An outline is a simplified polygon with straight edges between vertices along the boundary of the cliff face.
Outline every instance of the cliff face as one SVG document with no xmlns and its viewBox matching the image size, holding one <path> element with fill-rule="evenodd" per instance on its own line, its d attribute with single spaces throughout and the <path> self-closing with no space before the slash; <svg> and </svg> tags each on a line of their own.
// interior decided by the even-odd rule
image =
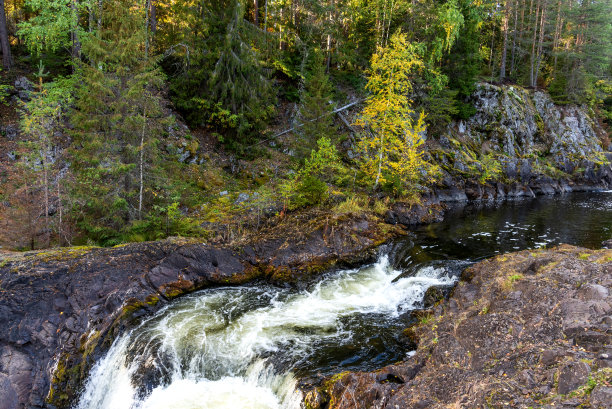
<svg viewBox="0 0 612 409">
<path fill-rule="evenodd" d="M 477 111 L 470 119 L 451 122 L 445 134 L 431 138 L 430 151 L 444 170 L 454 178 L 489 180 L 510 182 L 516 180 L 526 184 L 533 178 L 541 177 L 607 186 L 611 183 L 609 158 L 605 151 L 609 146 L 602 146 L 607 139 L 606 133 L 590 114 L 588 108 L 570 105 L 565 106 L 555 105 L 547 93 L 509 85 L 498 86 L 482 82 L 470 99 Z"/>
<path fill-rule="evenodd" d="M 559 158 L 594 158 L 603 150 L 598 135 L 603 132 L 588 114 L 586 109 L 578 106 L 556 106 L 547 93 L 540 91 L 532 91 L 514 86 L 499 86 L 481 83 L 472 98 L 477 113 L 467 121 L 457 121 L 451 125 L 451 134 L 457 137 L 468 138 L 481 144 L 488 144 L 487 148 L 500 151 L 509 157 L 520 157 L 532 155 L 544 155 Z"/>
</svg>

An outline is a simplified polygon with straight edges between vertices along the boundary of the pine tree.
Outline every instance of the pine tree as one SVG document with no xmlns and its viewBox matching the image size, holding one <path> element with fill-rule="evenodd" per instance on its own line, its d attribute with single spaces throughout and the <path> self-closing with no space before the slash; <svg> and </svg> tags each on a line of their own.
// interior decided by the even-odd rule
<svg viewBox="0 0 612 409">
<path fill-rule="evenodd" d="M 35 13 L 34 17 L 19 24 L 19 33 L 25 40 L 30 50 L 39 55 L 44 51 L 56 52 L 64 48 L 70 49 L 73 61 L 81 57 L 81 38 L 85 33 L 85 29 L 81 24 L 81 10 L 85 5 L 78 0 L 26 0 L 26 6 Z M 93 0 L 87 0 L 87 4 Z"/>
<path fill-rule="evenodd" d="M 6 15 L 5 9 L 4 0 L 0 0 L 0 51 L 2 51 L 2 61 L 4 69 L 9 69 L 13 66 L 13 61 L 9 39 L 8 34 Z"/>
<path fill-rule="evenodd" d="M 473 0 L 461 0 L 459 3 L 461 11 L 464 16 L 464 24 L 461 29 L 458 39 L 454 44 L 448 56 L 445 60 L 443 72 L 449 77 L 449 87 L 458 92 L 454 102 L 457 109 L 456 115 L 461 118 L 466 119 L 473 115 L 476 110 L 470 103 L 466 102 L 476 88 L 475 84 L 477 77 L 481 70 L 482 59 L 480 53 L 480 38 L 483 12 L 483 8 L 478 6 Z"/>
<path fill-rule="evenodd" d="M 157 143 L 167 119 L 163 112 L 160 91 L 163 79 L 153 60 L 145 56 L 145 32 L 142 22 L 142 16 L 133 8 L 131 0 L 106 0 L 101 30 L 83 44 L 83 52 L 91 63 L 80 65 L 81 86 L 77 90 L 76 107 L 72 119 L 75 125 L 75 143 L 72 150 L 76 183 L 72 193 L 80 207 L 80 225 L 93 237 L 101 242 L 111 242 L 118 232 L 129 223 L 142 217 L 144 196 L 146 192 L 147 172 L 153 172 L 152 165 L 159 157 Z M 154 189 L 147 189 L 149 197 L 155 196 Z"/>
<path fill-rule="evenodd" d="M 322 137 L 332 139 L 336 132 L 333 126 L 333 116 L 330 114 L 333 112 L 332 97 L 332 87 L 328 76 L 325 72 L 324 60 L 319 52 L 315 51 L 310 72 L 307 74 L 301 94 L 301 102 L 298 120 L 301 127 L 298 128 L 298 132 L 301 138 L 299 148 L 303 156 L 312 150 L 317 140 Z"/>
</svg>

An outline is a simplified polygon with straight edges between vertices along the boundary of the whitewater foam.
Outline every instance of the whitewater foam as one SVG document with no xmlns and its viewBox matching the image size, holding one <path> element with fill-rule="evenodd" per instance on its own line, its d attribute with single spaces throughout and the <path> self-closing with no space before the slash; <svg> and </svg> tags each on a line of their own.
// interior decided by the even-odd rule
<svg viewBox="0 0 612 409">
<path fill-rule="evenodd" d="M 405 277 L 390 267 L 388 257 L 382 256 L 376 264 L 359 269 L 342 271 L 301 292 L 266 286 L 211 289 L 185 298 L 166 308 L 131 332 L 117 339 L 105 357 L 93 369 L 77 407 L 83 409 L 152 409 L 173 407 L 177 409 L 258 408 L 264 409 L 299 408 L 302 397 L 296 386 L 296 380 L 290 368 L 278 373 L 269 357 L 282 356 L 296 365 L 311 353 L 320 340 L 337 341 L 349 339 L 356 329 L 343 326 L 341 319 L 359 314 L 379 314 L 395 316 L 420 305 L 427 288 L 433 285 L 451 285 L 455 279 L 442 268 L 423 267 L 412 277 Z"/>
</svg>

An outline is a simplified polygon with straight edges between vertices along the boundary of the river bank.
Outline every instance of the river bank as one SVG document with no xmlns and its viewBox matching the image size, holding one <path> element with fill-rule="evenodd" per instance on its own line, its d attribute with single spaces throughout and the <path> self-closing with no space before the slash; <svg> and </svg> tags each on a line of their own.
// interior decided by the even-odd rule
<svg viewBox="0 0 612 409">
<path fill-rule="evenodd" d="M 420 313 L 420 323 L 406 330 L 406 335 L 419 345 L 416 352 L 404 361 L 370 373 L 342 373 L 328 380 L 321 388 L 311 391 L 306 398 L 306 408 L 446 408 L 450 407 L 489 408 L 511 407 L 516 408 L 610 408 L 612 400 L 612 323 L 609 315 L 612 310 L 612 250 L 595 250 L 563 245 L 549 250 L 528 250 L 499 256 L 479 263 L 465 270 L 450 299 Z"/>
<path fill-rule="evenodd" d="M 406 232 L 403 228 L 385 222 L 382 217 L 371 214 L 360 215 L 292 214 L 278 225 L 245 242 L 226 247 L 215 247 L 181 239 L 160 242 L 132 244 L 114 248 L 77 248 L 4 256 L 0 264 L 0 317 L 6 329 L 0 340 L 2 351 L 0 355 L 2 392 L 12 407 L 69 407 L 93 364 L 102 356 L 115 338 L 143 316 L 153 313 L 177 296 L 208 286 L 246 283 L 251 280 L 264 279 L 279 284 L 299 283 L 334 266 L 352 266 L 371 260 L 378 245 Z M 442 220 L 446 204 L 431 199 L 418 206 L 406 206 L 393 208 L 395 221 L 388 212 L 384 219 L 409 225 Z"/>
</svg>

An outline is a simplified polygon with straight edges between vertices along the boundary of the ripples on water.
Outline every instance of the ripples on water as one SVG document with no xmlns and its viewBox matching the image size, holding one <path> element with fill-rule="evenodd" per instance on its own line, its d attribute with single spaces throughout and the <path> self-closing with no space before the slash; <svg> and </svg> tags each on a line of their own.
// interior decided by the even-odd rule
<svg viewBox="0 0 612 409">
<path fill-rule="evenodd" d="M 117 339 L 106 356 L 94 367 L 76 409 L 150 409 L 259 408 L 264 409 L 299 408 L 302 397 L 296 385 L 299 378 L 323 376 L 349 369 L 373 369 L 401 359 L 409 352 L 398 337 L 410 321 L 410 311 L 420 307 L 426 289 L 432 285 L 451 286 L 462 269 L 469 263 L 498 253 L 564 242 L 595 248 L 612 236 L 612 192 L 592 195 L 575 195 L 509 203 L 498 206 L 470 206 L 453 210 L 455 214 L 444 222 L 419 228 L 414 236 L 388 244 L 377 263 L 357 269 L 331 273 L 305 290 L 284 289 L 264 284 L 246 286 L 208 289 L 176 301 L 129 333 Z"/>
</svg>

